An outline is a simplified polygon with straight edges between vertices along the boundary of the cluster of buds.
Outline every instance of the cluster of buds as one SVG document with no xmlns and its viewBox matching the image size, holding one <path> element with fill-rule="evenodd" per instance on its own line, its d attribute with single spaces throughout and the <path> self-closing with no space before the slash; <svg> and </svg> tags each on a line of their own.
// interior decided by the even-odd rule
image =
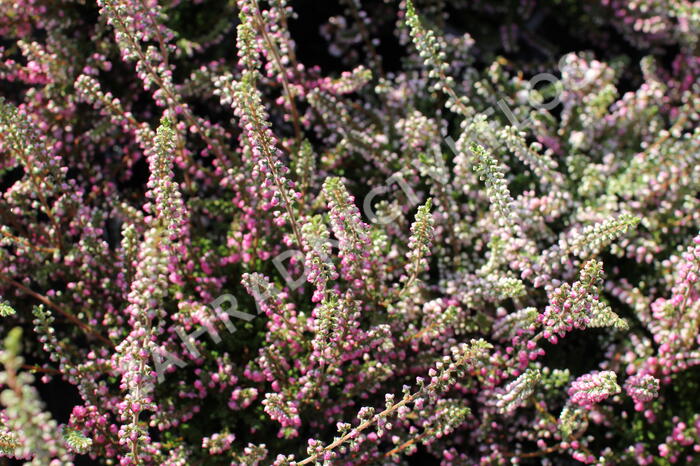
<svg viewBox="0 0 700 466">
<path fill-rule="evenodd" d="M 551 342 L 556 343 L 558 339 L 574 329 L 584 329 L 588 327 L 596 327 L 611 326 L 622 329 L 628 328 L 626 322 L 614 313 L 609 306 L 601 302 L 599 297 L 602 280 L 602 264 L 595 260 L 589 260 L 582 268 L 579 280 L 572 285 L 564 284 L 552 292 L 550 296 L 550 303 L 545 309 L 543 313 L 538 316 L 538 320 L 544 328 L 543 336 Z"/>
<path fill-rule="evenodd" d="M 620 393 L 621 389 L 617 382 L 616 374 L 611 371 L 602 371 L 586 374 L 576 379 L 569 388 L 568 393 L 572 402 L 586 408 L 590 408 L 611 396 L 615 394 Z"/>
</svg>

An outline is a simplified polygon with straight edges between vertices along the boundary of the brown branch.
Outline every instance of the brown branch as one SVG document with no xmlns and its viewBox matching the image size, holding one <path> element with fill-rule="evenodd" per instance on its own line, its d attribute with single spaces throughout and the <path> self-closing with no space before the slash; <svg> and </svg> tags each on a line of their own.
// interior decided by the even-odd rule
<svg viewBox="0 0 700 466">
<path fill-rule="evenodd" d="M 297 148 L 299 148 L 303 137 L 301 131 L 299 114 L 292 94 L 285 69 L 282 64 L 282 61 L 275 45 L 267 33 L 257 1 L 255 1 L 255 24 L 267 44 L 273 59 L 280 72 L 282 79 L 282 84 L 289 103 L 292 116 L 292 122 L 294 130 Z"/>
<path fill-rule="evenodd" d="M 115 12 L 115 18 L 120 24 L 120 28 L 138 55 L 139 59 L 147 69 L 151 77 L 158 86 L 167 96 L 169 100 L 168 105 L 170 108 L 170 102 L 178 103 L 182 109 L 182 114 L 189 126 L 196 126 L 197 132 L 204 141 L 223 162 L 225 158 L 225 155 L 218 143 L 215 143 L 213 139 L 209 138 L 205 132 L 203 127 L 185 103 L 181 102 L 177 95 L 174 95 L 169 86 L 166 86 L 160 75 L 156 71 L 145 55 L 140 45 L 128 30 L 124 21 L 120 15 Z"/>
<path fill-rule="evenodd" d="M 34 372 L 39 372 L 54 375 L 60 375 L 63 373 L 60 371 L 55 369 L 49 368 L 45 368 L 35 365 L 31 365 L 23 364 L 21 367 L 22 369 L 27 370 Z"/>
<path fill-rule="evenodd" d="M 387 458 L 392 456 L 402 451 L 408 447 L 422 440 L 433 432 L 432 430 L 427 430 L 415 437 L 410 439 L 407 441 L 384 454 L 384 457 Z"/>
<path fill-rule="evenodd" d="M 323 447 L 323 452 L 331 451 L 348 440 L 352 437 L 355 436 L 375 423 L 382 417 L 386 417 L 398 409 L 413 401 L 420 396 L 424 394 L 422 390 L 420 390 L 409 396 L 378 414 L 373 416 L 359 425 L 324 448 Z M 316 453 L 297 463 L 300 466 L 307 464 L 315 460 L 319 457 L 321 453 Z"/>
<path fill-rule="evenodd" d="M 45 296 L 34 291 L 22 284 L 1 273 L 0 274 L 0 280 L 3 280 L 28 295 L 39 301 L 46 306 L 51 308 L 82 329 L 87 335 L 91 335 L 104 343 L 110 347 L 115 348 L 114 344 L 95 330 L 90 325 L 83 322 L 74 315 L 55 303 Z"/>
<path fill-rule="evenodd" d="M 23 238 L 14 235 L 10 233 L 0 229 L 0 234 L 1 234 L 13 241 L 20 244 L 25 247 L 32 249 L 38 252 L 52 253 L 58 250 L 55 248 L 48 248 L 36 245 L 32 245 L 29 241 Z"/>
</svg>

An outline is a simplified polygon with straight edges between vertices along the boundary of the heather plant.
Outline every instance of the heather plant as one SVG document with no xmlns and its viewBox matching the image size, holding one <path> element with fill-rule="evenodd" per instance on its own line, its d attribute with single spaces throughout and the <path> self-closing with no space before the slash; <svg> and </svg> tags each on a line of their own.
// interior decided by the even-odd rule
<svg viewBox="0 0 700 466">
<path fill-rule="evenodd" d="M 97 2 L 22 0 L 0 2 L 0 456 L 26 464 L 218 465 L 389 464 L 695 464 L 700 462 L 700 146 L 700 6 L 692 1 L 568 1 L 347 0 L 309 4 L 284 0 L 101 0 Z"/>
</svg>

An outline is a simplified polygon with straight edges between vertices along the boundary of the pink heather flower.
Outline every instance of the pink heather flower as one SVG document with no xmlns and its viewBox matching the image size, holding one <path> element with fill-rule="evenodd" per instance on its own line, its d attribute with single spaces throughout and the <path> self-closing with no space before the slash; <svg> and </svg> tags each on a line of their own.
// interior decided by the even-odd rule
<svg viewBox="0 0 700 466">
<path fill-rule="evenodd" d="M 646 374 L 647 375 L 638 375 L 630 377 L 625 383 L 624 386 L 626 393 L 633 399 L 635 403 L 642 403 L 650 401 L 658 396 L 659 388 L 659 380 L 650 375 Z"/>
<path fill-rule="evenodd" d="M 609 371 L 596 372 L 597 371 L 582 376 L 576 379 L 572 384 L 568 391 L 571 401 L 583 407 L 590 408 L 594 405 L 606 399 L 610 396 L 618 393 L 622 390 L 617 383 L 616 373 Z"/>
<path fill-rule="evenodd" d="M 628 328 L 626 322 L 614 313 L 611 308 L 600 300 L 600 287 L 603 277 L 602 263 L 596 260 L 590 260 L 583 265 L 579 280 L 572 285 L 566 283 L 554 290 L 550 295 L 550 303 L 545 309 L 543 313 L 538 316 L 538 320 L 544 327 L 543 336 L 553 343 L 557 343 L 558 339 L 574 329 L 584 329 L 588 327 L 616 327 L 622 329 Z"/>
</svg>

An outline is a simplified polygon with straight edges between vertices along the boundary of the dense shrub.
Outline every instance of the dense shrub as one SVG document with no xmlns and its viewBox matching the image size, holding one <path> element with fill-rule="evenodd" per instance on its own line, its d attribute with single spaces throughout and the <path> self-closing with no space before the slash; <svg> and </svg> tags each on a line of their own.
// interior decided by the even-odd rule
<svg viewBox="0 0 700 466">
<path fill-rule="evenodd" d="M 699 3 L 686 0 L 360 1 L 341 2 L 126 0 L 17 0 L 0 2 L 0 294 L 0 325 L 5 341 L 0 357 L 0 453 L 29 464 L 447 464 L 659 464 L 700 462 L 700 284 L 700 129 Z"/>
</svg>

